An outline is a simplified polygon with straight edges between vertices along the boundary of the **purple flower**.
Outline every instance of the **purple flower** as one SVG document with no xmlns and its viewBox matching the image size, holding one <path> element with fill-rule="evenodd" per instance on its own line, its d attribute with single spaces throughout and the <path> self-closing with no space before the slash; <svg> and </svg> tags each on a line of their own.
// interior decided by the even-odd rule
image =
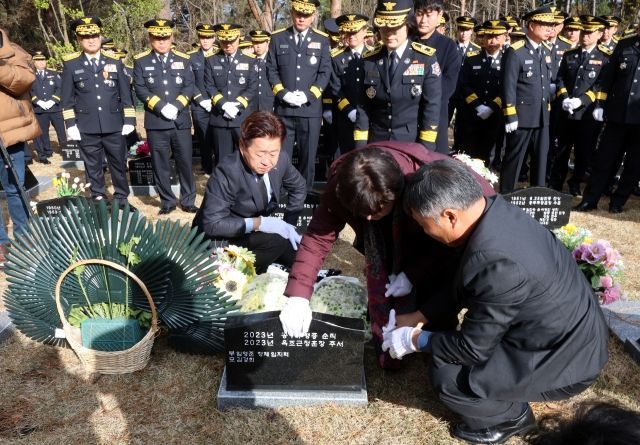
<svg viewBox="0 0 640 445">
<path fill-rule="evenodd" d="M 595 264 L 600 262 L 604 262 L 607 256 L 607 249 L 612 250 L 610 244 L 605 240 L 598 240 L 589 245 L 586 245 L 587 249 L 586 254 L 587 255 L 583 254 L 583 260 L 591 264 Z"/>
<path fill-rule="evenodd" d="M 614 286 L 606 289 L 602 292 L 597 293 L 602 304 L 610 304 L 620 299 L 621 297 L 621 292 L 619 286 Z"/>
</svg>

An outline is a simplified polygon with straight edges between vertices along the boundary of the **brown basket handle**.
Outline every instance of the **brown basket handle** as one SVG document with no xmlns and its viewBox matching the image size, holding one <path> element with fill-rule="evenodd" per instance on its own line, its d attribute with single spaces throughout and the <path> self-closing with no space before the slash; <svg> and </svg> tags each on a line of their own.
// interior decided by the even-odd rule
<svg viewBox="0 0 640 445">
<path fill-rule="evenodd" d="M 149 302 L 152 314 L 152 323 L 151 330 L 157 330 L 157 313 L 156 308 L 150 293 L 144 283 L 133 272 L 119 264 L 111 261 L 99 259 L 87 259 L 85 260 L 81 260 L 69 266 L 60 276 L 57 281 L 55 289 L 55 295 L 57 310 L 61 319 L 64 323 L 68 323 L 65 316 L 60 300 L 60 292 L 62 283 L 65 277 L 78 266 L 93 264 L 100 264 L 122 272 L 131 278 L 142 290 Z M 124 297 L 128 299 L 128 295 Z"/>
</svg>

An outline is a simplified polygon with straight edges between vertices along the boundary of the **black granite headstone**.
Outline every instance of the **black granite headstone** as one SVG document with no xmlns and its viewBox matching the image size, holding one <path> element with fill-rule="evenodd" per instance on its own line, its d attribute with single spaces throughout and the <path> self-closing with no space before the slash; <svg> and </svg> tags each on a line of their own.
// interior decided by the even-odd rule
<svg viewBox="0 0 640 445">
<path fill-rule="evenodd" d="M 62 159 L 64 161 L 82 161 L 80 153 L 80 147 L 78 141 L 67 141 L 66 144 L 60 147 Z"/>
<path fill-rule="evenodd" d="M 549 229 L 556 229 L 568 224 L 570 215 L 572 196 L 544 187 L 532 187 L 518 190 L 503 196 L 507 201 L 519 207 L 541 224 Z"/>
<path fill-rule="evenodd" d="M 318 313 L 314 313 L 308 334 L 302 338 L 292 338 L 283 333 L 281 323 L 278 317 L 279 311 L 228 317 L 225 327 L 226 373 L 228 390 L 240 391 L 258 389 L 281 390 L 329 390 L 362 391 L 363 373 L 364 324 L 361 319 L 345 318 Z"/>
<path fill-rule="evenodd" d="M 296 227 L 300 233 L 304 233 L 312 217 L 315 210 L 318 206 L 320 202 L 320 193 L 313 191 L 309 191 L 306 197 L 304 207 L 299 216 Z M 278 205 L 276 212 L 272 216 L 283 218 L 286 207 L 288 202 L 285 196 Z"/>
<path fill-rule="evenodd" d="M 48 217 L 56 216 L 62 213 L 62 209 L 68 206 L 76 197 L 62 197 L 41 201 L 36 204 L 36 211 L 39 216 L 50 216 Z"/>
<path fill-rule="evenodd" d="M 128 161 L 130 185 L 133 186 L 151 186 L 155 185 L 152 163 L 150 155 L 132 159 Z M 171 168 L 171 172 L 170 176 L 171 180 L 171 184 L 178 184 L 178 178 L 176 174 L 175 164 L 175 160 L 170 160 Z"/>
</svg>

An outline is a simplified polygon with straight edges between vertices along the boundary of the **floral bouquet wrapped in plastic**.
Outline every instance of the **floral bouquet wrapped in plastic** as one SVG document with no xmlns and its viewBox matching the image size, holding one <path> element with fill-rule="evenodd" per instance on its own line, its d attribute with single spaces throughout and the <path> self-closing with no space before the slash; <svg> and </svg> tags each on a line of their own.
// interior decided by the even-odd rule
<svg viewBox="0 0 640 445">
<path fill-rule="evenodd" d="M 214 284 L 222 291 L 231 295 L 233 300 L 239 300 L 244 293 L 248 283 L 255 277 L 256 273 L 254 265 L 255 261 L 255 256 L 252 252 L 245 248 L 232 245 L 216 249 L 213 257 L 217 275 Z"/>
<path fill-rule="evenodd" d="M 464 163 L 491 184 L 492 186 L 498 182 L 498 176 L 487 167 L 481 159 L 473 158 L 467 155 L 462 153 L 457 154 L 453 155 L 454 158 Z"/>
</svg>

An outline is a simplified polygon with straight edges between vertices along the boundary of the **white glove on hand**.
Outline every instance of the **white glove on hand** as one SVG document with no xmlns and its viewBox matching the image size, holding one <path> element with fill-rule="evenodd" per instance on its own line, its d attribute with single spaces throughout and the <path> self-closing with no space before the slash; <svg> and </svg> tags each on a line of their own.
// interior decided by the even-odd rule
<svg viewBox="0 0 640 445">
<path fill-rule="evenodd" d="M 40 100 L 36 102 L 36 106 L 37 105 L 43 109 L 46 110 L 49 108 L 46 105 L 45 101 Z"/>
<path fill-rule="evenodd" d="M 297 91 L 293 93 L 296 99 L 295 98 L 296 101 L 298 106 L 301 106 L 307 103 L 308 101 L 308 99 L 305 93 L 300 91 Z"/>
<path fill-rule="evenodd" d="M 350 112 L 349 112 L 347 116 L 349 120 L 353 123 L 355 123 L 357 118 L 357 111 L 358 110 L 354 109 Z"/>
<path fill-rule="evenodd" d="M 571 98 L 564 98 L 562 102 L 562 108 L 563 110 L 568 112 L 572 112 L 571 103 Z"/>
<path fill-rule="evenodd" d="M 507 133 L 511 133 L 517 130 L 518 126 L 518 121 L 514 121 L 516 122 L 505 124 L 505 132 Z"/>
<path fill-rule="evenodd" d="M 131 133 L 135 130 L 135 128 L 134 126 L 129 124 L 125 124 L 122 128 L 121 134 L 125 136 L 130 134 Z"/>
<path fill-rule="evenodd" d="M 603 108 L 599 107 L 593 110 L 592 115 L 595 121 L 603 122 Z"/>
<path fill-rule="evenodd" d="M 203 108 L 208 112 L 210 112 L 212 109 L 212 104 L 210 100 L 203 100 L 199 102 L 199 105 Z"/>
<path fill-rule="evenodd" d="M 295 94 L 291 92 L 287 92 L 283 97 L 283 101 L 292 106 L 299 107 Z"/>
<path fill-rule="evenodd" d="M 550 86 L 550 94 L 552 97 L 555 96 L 557 89 L 557 85 L 555 83 L 551 83 Z"/>
<path fill-rule="evenodd" d="M 259 227 L 259 231 L 266 233 L 270 233 L 277 234 L 284 238 L 289 240 L 294 250 L 298 250 L 298 245 L 301 240 L 301 235 L 296 232 L 295 227 L 281 219 L 274 217 L 261 217 Z"/>
<path fill-rule="evenodd" d="M 80 133 L 78 128 L 77 125 L 76 125 L 69 127 L 66 131 L 67 139 L 71 141 L 80 141 L 81 139 Z"/>
<path fill-rule="evenodd" d="M 415 327 L 402 327 L 395 330 L 395 310 L 391 310 L 388 325 L 382 328 L 383 334 L 383 339 L 382 350 L 385 351 L 389 350 L 390 356 L 396 359 L 400 359 L 405 355 L 418 351 L 412 340 L 415 330 L 421 331 L 420 329 Z"/>
<path fill-rule="evenodd" d="M 166 104 L 160 111 L 160 112 L 166 119 L 170 120 L 174 120 L 176 119 L 178 114 L 178 110 L 175 106 L 171 104 Z"/>
<path fill-rule="evenodd" d="M 46 106 L 47 104 L 47 109 L 50 109 L 51 108 L 56 104 L 55 101 L 51 100 L 47 100 L 49 101 L 45 101 Z"/>
<path fill-rule="evenodd" d="M 413 288 L 412 284 L 403 271 L 396 276 L 392 275 L 389 277 L 390 283 L 386 285 L 385 297 L 393 296 L 394 297 L 400 297 L 405 296 L 411 292 Z"/>
<path fill-rule="evenodd" d="M 331 124 L 332 124 L 332 111 L 330 110 L 326 110 L 328 111 L 324 111 L 322 115 L 324 120 L 328 123 Z"/>
<path fill-rule="evenodd" d="M 485 105 L 481 104 L 475 108 L 477 113 L 478 117 L 484 120 L 488 119 L 494 111 L 493 109 Z"/>
<path fill-rule="evenodd" d="M 571 111 L 573 111 L 581 107 L 582 105 L 582 103 L 580 99 L 578 98 L 569 98 L 568 100 L 568 104 L 570 107 Z"/>
<path fill-rule="evenodd" d="M 288 297 L 279 316 L 284 333 L 288 336 L 296 338 L 302 337 L 308 333 L 310 323 L 312 319 L 312 312 L 309 305 L 309 300 L 299 297 L 292 296 Z"/>
<path fill-rule="evenodd" d="M 228 119 L 235 119 L 239 112 L 238 104 L 235 102 L 227 102 L 221 106 L 224 112 L 224 117 Z"/>
</svg>

